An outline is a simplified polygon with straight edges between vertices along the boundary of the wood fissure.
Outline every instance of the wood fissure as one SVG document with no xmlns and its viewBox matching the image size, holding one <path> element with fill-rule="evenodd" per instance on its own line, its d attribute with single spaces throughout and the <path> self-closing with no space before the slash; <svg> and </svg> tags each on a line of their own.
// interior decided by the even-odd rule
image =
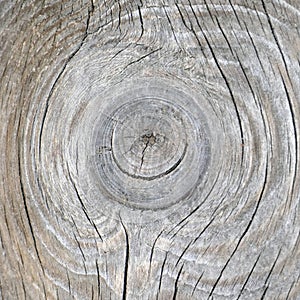
<svg viewBox="0 0 300 300">
<path fill-rule="evenodd" d="M 300 7 L 298 1 L 238 0 L 162 0 L 136 1 L 122 0 L 46 1 L 31 0 L 20 2 L 0 0 L 0 170 L 0 299 L 216 299 L 298 299 L 300 295 L 300 177 L 299 173 L 300 103 Z"/>
</svg>

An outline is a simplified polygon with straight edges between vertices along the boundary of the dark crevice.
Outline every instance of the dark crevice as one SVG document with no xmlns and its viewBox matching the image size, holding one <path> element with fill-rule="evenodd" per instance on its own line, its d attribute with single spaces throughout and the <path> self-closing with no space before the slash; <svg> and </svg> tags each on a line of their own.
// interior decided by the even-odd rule
<svg viewBox="0 0 300 300">
<path fill-rule="evenodd" d="M 68 165 L 67 166 L 67 167 L 69 178 L 75 191 L 77 197 L 81 205 L 83 211 L 88 221 L 95 230 L 98 236 L 101 241 L 102 243 L 103 241 L 103 239 L 96 225 L 93 220 L 89 217 L 87 210 L 80 195 L 75 183 L 70 173 L 70 171 Z M 74 226 L 75 225 L 76 227 L 76 225 L 73 219 Z"/>
<path fill-rule="evenodd" d="M 41 195 L 41 197 L 45 202 L 46 206 L 48 210 L 49 212 L 50 210 L 50 208 L 48 203 L 47 196 L 45 194 L 40 181 L 39 177 L 36 178 L 37 185 Z"/>
<path fill-rule="evenodd" d="M 137 63 L 149 56 L 161 50 L 163 48 L 161 47 L 159 48 L 154 50 L 142 56 L 136 60 L 129 63 L 125 66 L 123 70 L 127 69 L 127 68 L 133 64 Z"/>
<path fill-rule="evenodd" d="M 121 33 L 121 21 L 122 7 L 119 1 L 118 2 L 118 23 L 117 27 L 120 31 Z"/>
<path fill-rule="evenodd" d="M 145 153 L 149 145 L 150 142 L 149 138 L 145 144 L 145 146 L 142 152 L 141 161 L 140 167 L 140 171 L 141 171 L 144 161 L 144 159 Z"/>
<path fill-rule="evenodd" d="M 226 75 L 225 74 L 215 54 L 212 46 L 210 43 L 208 38 L 205 33 L 202 29 L 202 27 L 192 6 L 191 7 L 192 11 L 198 26 L 200 30 L 201 30 L 208 47 L 209 48 L 216 65 L 217 66 L 222 77 L 226 85 L 233 103 L 236 114 L 239 127 L 241 142 L 241 144 L 244 144 L 244 136 L 242 122 L 241 118 L 234 95 Z M 243 163 L 244 157 L 244 150 L 242 146 L 241 151 L 242 151 L 241 156 L 241 160 Z"/>
<path fill-rule="evenodd" d="M 240 20 L 237 14 L 235 9 L 234 8 L 233 4 L 232 4 L 231 0 L 229 0 L 229 2 L 233 12 L 234 12 L 234 14 L 241 29 L 242 27 L 242 26 L 240 22 Z"/>
<path fill-rule="evenodd" d="M 274 63 L 269 56 L 267 56 L 268 62 L 269 67 L 271 68 L 273 77 L 276 78 L 277 78 L 278 74 L 276 72 L 277 68 L 277 64 L 276 66 Z M 268 85 L 270 88 L 270 83 L 268 82 L 266 82 Z M 269 79 L 270 78 L 270 74 L 268 74 Z M 276 67 L 276 68 L 275 70 L 275 65 Z"/>
<path fill-rule="evenodd" d="M 168 254 L 168 253 L 167 251 L 164 259 L 164 260 L 162 264 L 160 275 L 159 282 L 157 297 L 157 300 L 160 293 L 162 284 L 163 277 L 163 273 L 167 258 Z"/>
<path fill-rule="evenodd" d="M 9 238 L 10 238 L 11 241 L 12 239 L 12 238 L 9 225 L 8 221 L 7 214 L 5 206 L 3 206 L 4 217 L 4 221 L 6 225 Z"/>
<path fill-rule="evenodd" d="M 221 197 L 216 206 L 212 211 L 210 214 L 210 218 L 214 218 L 214 216 L 217 212 L 220 207 L 222 207 L 223 201 L 227 200 L 226 199 L 226 195 L 222 196 L 224 197 Z M 239 179 L 238 187 L 238 189 L 241 184 L 242 178 L 241 175 Z"/>
<path fill-rule="evenodd" d="M 296 253 L 298 250 L 299 248 L 300 250 L 300 232 L 298 232 L 298 235 L 295 243 L 293 247 L 292 254 L 292 255 L 296 255 Z M 296 220 L 293 221 L 293 226 L 296 226 Z M 300 277 L 300 274 L 299 275 Z"/>
<path fill-rule="evenodd" d="M 99 269 L 98 261 L 96 258 L 96 263 L 97 279 L 97 286 L 98 298 L 98 300 L 101 294 L 101 279 Z"/>
<path fill-rule="evenodd" d="M 187 246 L 186 246 L 184 250 L 177 260 L 177 262 L 175 264 L 174 268 L 176 268 L 184 255 L 186 253 L 193 241 L 190 241 Z"/>
<path fill-rule="evenodd" d="M 162 235 L 163 231 L 161 231 L 158 235 L 154 241 L 154 242 L 151 249 L 149 263 L 150 267 L 149 265 L 149 270 L 148 277 L 150 276 L 152 264 L 153 255 L 154 255 L 155 246 L 157 242 L 161 235 Z"/>
<path fill-rule="evenodd" d="M 198 36 L 193 27 L 192 22 L 191 23 L 191 31 L 196 39 L 200 49 L 201 50 L 204 57 L 207 58 L 207 57 L 203 49 L 203 45 L 202 45 Z M 189 4 L 190 8 L 191 6 L 192 11 L 193 11 L 191 2 L 189 1 L 191 0 L 188 0 Z M 188 26 L 187 28 L 189 29 Z"/>
<path fill-rule="evenodd" d="M 190 31 L 192 30 L 192 24 L 190 23 L 191 28 L 190 26 L 189 28 L 182 13 L 181 9 L 179 7 L 178 3 L 175 3 L 175 7 L 176 6 L 182 21 L 185 27 Z"/>
<path fill-rule="evenodd" d="M 23 178 L 21 162 L 21 145 L 19 142 L 18 148 L 18 166 L 19 180 L 22 198 L 23 199 L 23 203 L 25 210 L 26 216 L 31 234 L 36 254 L 42 270 L 43 274 L 45 274 L 44 269 L 42 263 L 37 245 L 37 243 L 31 219 L 27 202 L 23 183 Z M 19 141 L 21 143 L 21 139 L 20 135 L 21 129 L 20 125 L 21 117 L 19 117 L 18 125 L 18 129 L 17 129 Z"/>
<path fill-rule="evenodd" d="M 245 79 L 246 79 L 247 83 L 248 86 L 251 92 L 252 96 L 255 102 L 256 100 L 256 96 L 251 84 L 244 68 L 238 55 L 237 58 L 237 59 L 239 63 L 241 69 Z"/>
<path fill-rule="evenodd" d="M 198 282 L 196 282 L 191 295 L 193 297 L 194 294 L 201 279 L 202 279 L 204 272 L 202 272 L 197 281 Z"/>
<path fill-rule="evenodd" d="M 185 264 L 183 264 L 180 269 L 179 271 L 176 279 L 175 282 L 173 297 L 173 298 L 171 299 L 176 300 L 177 295 L 178 291 L 178 285 L 179 279 L 183 269 L 184 265 Z"/>
<path fill-rule="evenodd" d="M 254 6 L 254 10 L 256 14 L 257 19 L 260 23 L 260 27 L 263 31 L 266 36 L 268 36 L 268 34 L 266 32 L 266 27 L 264 23 L 262 22 L 261 18 L 261 14 L 259 10 L 257 10 L 256 6 Z"/>
<path fill-rule="evenodd" d="M 120 220 L 120 221 L 124 231 L 126 245 L 125 258 L 124 270 L 123 287 L 122 300 L 126 300 L 127 296 L 127 283 L 128 277 L 129 259 L 130 250 L 129 247 L 129 240 L 128 233 L 125 226 L 124 225 L 121 219 Z"/>
<path fill-rule="evenodd" d="M 298 149 L 297 126 L 296 122 L 297 118 L 294 111 L 292 101 L 290 96 L 284 79 L 282 74 L 280 70 L 279 71 L 284 89 L 288 102 L 289 110 L 290 110 L 293 127 L 293 131 L 295 142 L 295 169 L 293 175 L 292 189 L 292 193 L 291 193 L 293 196 L 294 192 L 296 183 L 298 166 Z"/>
<path fill-rule="evenodd" d="M 0 229 L 0 245 L 2 250 L 4 250 L 4 247 L 3 240 L 1 232 L 1 227 Z M 20 254 L 19 244 L 18 245 L 17 243 L 19 252 Z"/>
<path fill-rule="evenodd" d="M 204 0 L 205 5 L 207 12 L 208 12 L 211 19 L 214 24 L 215 22 L 215 18 L 213 16 L 208 4 L 206 0 Z"/>
<path fill-rule="evenodd" d="M 176 232 L 172 235 L 171 239 L 173 239 L 178 233 L 181 230 L 185 227 L 188 222 L 184 222 L 186 221 L 194 215 L 199 209 L 210 195 L 214 188 L 217 182 L 220 175 L 220 172 L 218 172 L 218 174 L 210 190 L 201 203 L 195 208 L 185 217 L 173 228 L 172 228 L 168 234 L 169 234 L 175 230 L 177 228 L 178 228 Z"/>
<path fill-rule="evenodd" d="M 132 10 L 131 10 L 126 7 L 127 14 L 128 16 L 128 20 L 129 24 L 133 23 L 133 19 Z"/>
<path fill-rule="evenodd" d="M 290 296 L 290 294 L 292 290 L 293 289 L 296 282 L 294 281 L 291 285 L 288 292 L 286 299 L 287 300 L 291 299 Z"/>
<path fill-rule="evenodd" d="M 92 284 L 91 289 L 91 300 L 94 300 L 94 287 Z"/>
<path fill-rule="evenodd" d="M 47 300 L 48 299 L 45 285 L 44 280 L 41 280 L 42 282 L 44 296 L 45 300 Z"/>
<path fill-rule="evenodd" d="M 246 279 L 244 283 L 238 296 L 237 300 L 240 299 L 241 295 L 242 295 L 247 284 L 257 264 L 260 258 L 261 254 L 262 253 L 260 253 L 257 258 L 253 266 Z"/>
<path fill-rule="evenodd" d="M 173 164 L 170 168 L 159 174 L 158 175 L 150 176 L 147 177 L 132 173 L 127 172 L 126 169 L 122 168 L 116 159 L 114 155 L 114 152 L 112 152 L 113 156 L 113 158 L 116 164 L 121 171 L 131 177 L 140 179 L 148 181 L 151 181 L 155 179 L 160 178 L 170 173 L 176 169 L 179 166 L 183 159 L 186 153 L 188 146 L 188 144 L 186 144 L 183 152 L 181 157 L 177 160 L 177 162 Z M 130 148 L 128 151 L 124 153 L 124 154 L 131 150 Z M 142 158 L 142 162 L 143 164 L 143 160 Z M 145 148 L 147 148 L 146 146 Z M 140 169 L 141 171 L 141 168 Z"/>
<path fill-rule="evenodd" d="M 267 135 L 267 126 L 265 121 L 265 117 L 264 119 L 261 105 L 256 99 L 257 98 L 252 86 L 245 70 L 239 57 L 238 55 L 237 57 L 237 61 L 238 61 L 243 74 L 245 79 L 246 79 L 247 84 L 251 92 L 253 99 L 258 107 L 260 111 L 260 112 L 263 122 L 265 134 L 266 137 Z M 240 179 L 239 186 L 240 186 L 242 179 L 241 177 Z M 272 145 L 272 141 L 270 144 Z"/>
<path fill-rule="evenodd" d="M 262 0 L 262 6 L 264 10 L 270 28 L 276 44 L 280 53 L 282 60 L 284 64 L 287 75 L 291 82 L 288 69 L 286 61 L 282 50 L 276 34 L 272 23 L 266 7 L 265 2 L 266 1 Z"/>
<path fill-rule="evenodd" d="M 77 243 L 78 247 L 80 251 L 84 261 L 86 261 L 86 259 L 83 251 L 81 247 L 80 243 L 75 234 L 74 232 L 73 234 L 75 239 Z"/>
<path fill-rule="evenodd" d="M 240 245 L 250 228 L 257 212 L 261 201 L 265 192 L 267 184 L 268 172 L 268 164 L 266 161 L 265 175 L 262 189 L 259 196 L 254 210 L 250 220 L 238 241 L 233 251 L 229 257 L 227 261 L 220 272 L 220 273 L 211 290 L 209 296 L 210 297 L 212 296 L 214 291 L 223 275 L 224 272 L 231 260 L 237 251 Z M 267 160 L 268 162 L 268 157 Z"/>
<path fill-rule="evenodd" d="M 209 227 L 213 222 L 215 218 L 214 216 L 209 222 L 202 230 L 196 238 L 194 239 L 192 244 L 195 244 L 201 236 Z"/>
<path fill-rule="evenodd" d="M 176 36 L 175 31 L 170 18 L 166 10 L 165 5 L 161 8 L 163 8 L 165 14 L 170 25 L 171 30 L 174 37 L 175 41 L 179 48 L 181 48 L 178 41 Z"/>
<path fill-rule="evenodd" d="M 94 2 L 95 1 L 91 0 L 91 7 L 90 12 L 93 13 L 95 8 Z"/>
<path fill-rule="evenodd" d="M 261 60 L 259 55 L 258 50 L 251 35 L 245 22 L 244 21 L 245 28 L 246 30 L 252 45 L 255 52 L 257 58 L 259 62 L 261 68 L 264 73 L 265 73 L 265 71 Z"/>
<path fill-rule="evenodd" d="M 189 223 L 189 221 L 188 219 L 199 209 L 203 202 L 195 208 L 190 214 L 185 217 L 173 228 L 168 232 L 168 235 L 175 231 L 170 238 L 170 239 L 174 239 L 175 237 L 178 233 L 180 231 Z"/>
<path fill-rule="evenodd" d="M 144 32 L 144 25 L 141 9 L 141 8 L 138 4 L 138 9 L 140 22 L 141 26 L 141 34 L 139 39 L 143 36 Z"/>
<path fill-rule="evenodd" d="M 262 295 L 260 299 L 261 300 L 263 300 L 265 298 L 267 291 L 269 287 L 270 286 L 266 286 Z"/>
<path fill-rule="evenodd" d="M 268 282 L 270 277 L 272 273 L 279 258 L 281 251 L 281 249 L 280 249 L 275 260 L 265 281 L 265 285 L 267 285 L 267 281 Z"/>
<path fill-rule="evenodd" d="M 62 68 L 51 87 L 50 90 L 49 94 L 46 100 L 44 113 L 43 116 L 41 124 L 40 132 L 39 137 L 39 141 L 41 144 L 42 139 L 43 131 L 45 123 L 49 108 L 49 103 L 58 82 L 62 76 L 67 67 L 67 66 L 74 56 L 78 53 L 85 42 L 86 39 L 89 34 L 88 31 L 91 15 L 93 12 L 94 8 L 93 4 L 91 10 L 89 7 L 87 18 L 85 32 L 81 41 L 79 45 L 75 50 L 67 59 Z M 41 158 L 41 146 L 39 143 L 39 154 Z"/>
<path fill-rule="evenodd" d="M 114 55 L 113 57 L 109 59 L 109 62 L 113 61 L 116 57 L 124 51 L 128 49 L 132 44 L 130 43 L 128 44 L 124 47 L 122 48 L 115 54 Z M 115 46 L 116 47 L 118 44 Z"/>
<path fill-rule="evenodd" d="M 220 23 L 219 22 L 219 21 L 216 17 L 216 21 L 221 32 L 226 42 L 231 53 L 234 58 L 235 56 L 235 54 L 227 37 Z"/>
<path fill-rule="evenodd" d="M 67 268 L 66 270 L 67 277 L 68 289 L 70 296 L 71 294 L 71 284 L 68 272 Z"/>
</svg>

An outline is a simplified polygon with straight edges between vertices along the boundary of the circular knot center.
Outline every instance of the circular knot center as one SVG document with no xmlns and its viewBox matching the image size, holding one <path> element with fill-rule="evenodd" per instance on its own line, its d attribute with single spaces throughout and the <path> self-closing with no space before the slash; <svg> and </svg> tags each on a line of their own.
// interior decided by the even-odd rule
<svg viewBox="0 0 300 300">
<path fill-rule="evenodd" d="M 184 123 L 180 117 L 180 112 L 174 110 L 174 107 L 170 107 L 167 103 L 156 100 L 128 104 L 120 110 L 116 112 L 118 122 L 113 131 L 112 150 L 114 160 L 121 171 L 132 177 L 150 180 L 166 175 L 175 169 L 180 163 L 184 157 L 186 146 L 186 131 Z"/>
</svg>

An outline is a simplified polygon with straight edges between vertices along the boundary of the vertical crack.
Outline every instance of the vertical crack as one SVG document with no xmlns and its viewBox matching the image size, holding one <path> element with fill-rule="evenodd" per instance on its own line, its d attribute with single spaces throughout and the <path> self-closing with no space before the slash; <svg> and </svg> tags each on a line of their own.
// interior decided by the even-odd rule
<svg viewBox="0 0 300 300">
<path fill-rule="evenodd" d="M 67 67 L 67 66 L 74 56 L 79 52 L 85 41 L 88 35 L 89 35 L 88 30 L 90 23 L 90 18 L 94 11 L 94 5 L 92 0 L 91 4 L 92 2 L 91 8 L 88 9 L 87 21 L 86 22 L 85 32 L 81 41 L 78 46 L 69 56 L 64 63 L 62 68 L 58 74 L 58 75 L 54 81 L 50 89 L 50 91 L 46 100 L 44 113 L 43 115 L 39 137 L 39 143 L 40 141 L 39 148 L 39 154 L 41 157 L 41 146 L 40 146 L 42 139 L 45 123 L 49 108 L 49 103 L 52 96 L 54 92 L 56 86 L 63 74 Z"/>
<path fill-rule="evenodd" d="M 259 260 L 261 255 L 261 253 L 260 253 L 257 258 L 253 266 L 246 279 L 242 287 L 238 296 L 237 300 L 240 299 L 240 298 L 242 295 L 249 280 Z"/>
<path fill-rule="evenodd" d="M 144 161 L 144 159 L 145 153 L 149 145 L 149 139 L 148 139 L 142 152 L 141 163 L 140 167 L 140 171 L 141 171 Z"/>
<path fill-rule="evenodd" d="M 168 252 L 167 251 L 164 259 L 164 260 L 162 264 L 160 275 L 159 282 L 158 290 L 156 299 L 158 299 L 160 293 L 163 277 L 163 273 L 167 258 L 168 254 Z"/>
<path fill-rule="evenodd" d="M 100 276 L 99 267 L 98 261 L 96 258 L 96 262 L 97 278 L 97 285 L 98 295 L 98 299 L 100 298 L 101 288 L 101 280 Z"/>
<path fill-rule="evenodd" d="M 265 176 L 263 186 L 260 193 L 259 197 L 254 210 L 250 219 L 246 227 L 238 241 L 234 249 L 228 259 L 224 265 L 209 294 L 209 298 L 212 297 L 215 290 L 218 284 L 222 277 L 225 270 L 233 257 L 237 251 L 241 243 L 244 239 L 251 226 L 259 207 L 265 192 L 267 186 L 268 176 L 268 164 L 266 164 L 265 172 Z M 268 157 L 267 160 L 268 162 Z"/>
<path fill-rule="evenodd" d="M 171 299 L 176 300 L 177 295 L 178 291 L 178 285 L 179 279 L 183 269 L 184 264 L 183 264 L 180 269 L 177 276 L 175 283 L 174 290 L 173 298 Z"/>
<path fill-rule="evenodd" d="M 129 259 L 130 250 L 129 247 L 129 242 L 128 233 L 125 226 L 124 225 L 121 219 L 120 221 L 124 231 L 126 244 L 125 259 L 124 271 L 123 286 L 123 291 L 122 300 L 126 300 L 127 296 L 127 283 L 128 277 Z"/>
<path fill-rule="evenodd" d="M 278 39 L 274 28 L 269 14 L 266 7 L 265 2 L 266 1 L 262 0 L 262 6 L 264 10 L 267 20 L 276 44 L 280 53 L 282 60 L 283 61 L 286 72 L 289 79 L 290 81 L 290 78 L 287 63 L 286 61 L 282 50 Z"/>
<path fill-rule="evenodd" d="M 144 32 L 144 24 L 141 10 L 141 6 L 138 5 L 138 9 L 140 21 L 141 27 L 141 34 L 139 39 L 143 36 Z"/>
</svg>

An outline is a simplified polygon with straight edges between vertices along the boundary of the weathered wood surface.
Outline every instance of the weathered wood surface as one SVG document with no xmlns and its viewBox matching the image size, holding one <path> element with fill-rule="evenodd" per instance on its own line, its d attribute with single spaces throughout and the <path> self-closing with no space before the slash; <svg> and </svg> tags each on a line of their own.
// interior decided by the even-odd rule
<svg viewBox="0 0 300 300">
<path fill-rule="evenodd" d="M 0 299 L 300 299 L 299 199 L 300 63 L 300 4 L 299 0 L 249 1 L 244 0 L 120 1 L 0 1 L 1 144 L 0 233 Z"/>
</svg>

